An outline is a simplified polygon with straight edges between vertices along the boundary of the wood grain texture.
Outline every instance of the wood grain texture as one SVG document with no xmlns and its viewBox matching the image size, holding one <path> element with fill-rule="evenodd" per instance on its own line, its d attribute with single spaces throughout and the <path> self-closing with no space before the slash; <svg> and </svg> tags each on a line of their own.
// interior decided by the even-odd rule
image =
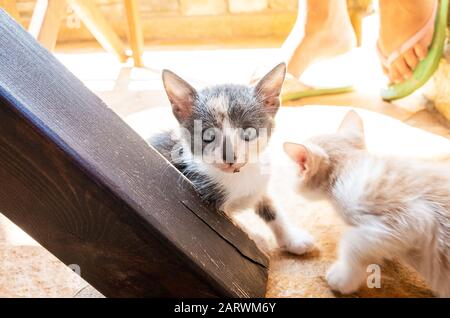
<svg viewBox="0 0 450 318">
<path fill-rule="evenodd" d="M 268 260 L 248 237 L 221 213 L 201 204 L 195 191 L 190 183 L 77 79 L 10 18 L 0 10 L 0 135 L 0 211 L 28 233 L 66 264 L 78 264 L 81 268 L 81 276 L 105 295 L 111 297 L 148 297 L 152 296 L 193 297 L 227 296 L 238 297 L 264 297 L 267 275 Z"/>
<path fill-rule="evenodd" d="M 113 54 L 118 58 L 120 62 L 125 62 L 128 58 L 125 52 L 125 48 L 122 41 L 111 26 L 106 19 L 98 9 L 93 1 L 89 0 L 67 0 L 74 11 L 80 18 L 92 34 L 105 50 Z"/>
<path fill-rule="evenodd" d="M 62 20 L 64 19 L 67 8 L 66 0 L 37 0 L 30 23 L 29 28 L 28 28 L 31 35 L 46 48 L 50 51 L 54 50 Z"/>
<path fill-rule="evenodd" d="M 135 67 L 143 67 L 143 52 L 144 40 L 140 14 L 138 4 L 136 0 L 124 0 L 125 9 L 127 17 L 128 26 L 129 32 L 129 40 L 132 51 L 134 62 Z"/>
</svg>

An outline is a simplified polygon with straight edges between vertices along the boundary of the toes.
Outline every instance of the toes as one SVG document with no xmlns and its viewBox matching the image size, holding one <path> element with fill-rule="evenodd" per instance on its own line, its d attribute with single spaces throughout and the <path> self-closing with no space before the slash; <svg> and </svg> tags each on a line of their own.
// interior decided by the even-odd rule
<svg viewBox="0 0 450 318">
<path fill-rule="evenodd" d="M 384 74 L 384 75 L 389 76 L 389 69 L 382 64 L 381 63 L 382 70 Z"/>
<path fill-rule="evenodd" d="M 398 70 L 397 68 L 392 65 L 389 70 L 389 78 L 391 83 L 400 83 L 403 79 L 402 75 L 401 74 Z"/>
<path fill-rule="evenodd" d="M 426 56 L 428 51 L 427 48 L 417 44 L 417 45 L 414 46 L 414 53 L 418 56 L 419 60 L 423 60 Z"/>
<path fill-rule="evenodd" d="M 411 70 L 414 70 L 419 62 L 419 60 L 418 56 L 414 53 L 414 49 L 409 49 L 404 55 L 404 59 L 406 62 L 406 63 Z"/>
<path fill-rule="evenodd" d="M 392 83 L 399 83 L 403 81 L 412 77 L 413 73 L 411 69 L 403 57 L 399 58 L 393 62 L 389 70 L 389 77 Z"/>
<path fill-rule="evenodd" d="M 428 32 L 414 47 L 413 49 L 415 54 L 419 57 L 420 60 L 422 60 L 427 56 L 429 47 L 432 41 L 433 36 L 433 32 Z"/>
<path fill-rule="evenodd" d="M 413 76 L 413 71 L 417 66 L 420 61 L 427 55 L 428 51 L 427 47 L 420 44 L 416 44 L 416 46 L 406 52 L 400 57 L 392 63 L 389 69 L 383 67 L 383 71 L 389 76 L 391 82 L 395 83 L 399 83 Z"/>
<path fill-rule="evenodd" d="M 407 64 L 404 58 L 400 57 L 400 58 L 396 60 L 393 64 L 393 67 L 395 67 L 400 75 L 401 77 L 401 81 L 402 81 L 411 77 L 413 73 Z"/>
</svg>

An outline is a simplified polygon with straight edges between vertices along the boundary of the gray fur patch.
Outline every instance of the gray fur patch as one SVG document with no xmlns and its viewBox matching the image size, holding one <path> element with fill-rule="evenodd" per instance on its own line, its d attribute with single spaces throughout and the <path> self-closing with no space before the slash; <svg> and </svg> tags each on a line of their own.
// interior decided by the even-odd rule
<svg viewBox="0 0 450 318">
<path fill-rule="evenodd" d="M 182 160 L 173 160 L 173 151 L 177 152 L 177 158 L 182 158 L 181 154 L 183 150 L 178 140 L 174 139 L 174 134 L 170 130 L 153 136 L 146 141 L 155 148 L 159 152 L 173 165 L 190 180 L 205 203 L 213 205 L 215 208 L 219 208 L 224 202 L 227 194 L 224 189 L 220 185 L 205 174 L 203 174 L 191 168 L 190 163 Z"/>
<path fill-rule="evenodd" d="M 276 218 L 276 210 L 273 206 L 271 200 L 267 198 L 263 198 L 263 200 L 258 203 L 256 207 L 255 212 L 266 222 L 270 222 L 275 220 Z"/>
<path fill-rule="evenodd" d="M 238 85 L 220 85 L 201 90 L 197 93 L 193 104 L 191 116 L 182 122 L 180 127 L 185 129 L 190 133 L 186 135 L 181 134 L 185 144 L 190 145 L 190 149 L 194 154 L 196 145 L 201 145 L 201 151 L 205 152 L 205 147 L 223 147 L 223 139 L 215 140 L 213 144 L 204 142 L 202 133 L 195 133 L 195 121 L 201 121 L 203 131 L 211 128 L 221 131 L 226 128 L 225 123 L 234 128 L 244 128 L 266 129 L 268 138 L 274 125 L 273 115 L 267 109 L 264 103 L 260 101 L 253 87 Z M 203 200 L 219 208 L 226 200 L 228 193 L 220 184 L 204 173 L 199 172 L 194 163 L 186 160 L 186 156 L 183 157 L 185 161 L 175 161 L 171 155 L 174 151 L 173 147 L 180 144 L 180 140 L 175 140 L 170 131 L 152 137 L 148 142 L 153 146 L 193 183 Z M 259 213 L 267 222 L 275 219 L 275 212 L 269 203 L 265 201 L 260 207 Z M 184 150 L 180 145 L 175 152 Z"/>
<path fill-rule="evenodd" d="M 249 127 L 253 127 L 258 131 L 261 129 L 267 129 L 269 138 L 274 124 L 273 117 L 268 113 L 264 103 L 260 102 L 255 92 L 254 88 L 242 85 L 231 85 L 229 84 L 210 87 L 203 90 L 199 91 L 193 106 L 192 116 L 181 125 L 189 131 L 191 140 L 187 140 L 191 146 L 192 153 L 194 150 L 194 145 L 198 145 L 202 144 L 204 149 L 206 144 L 202 142 L 202 138 L 201 134 L 195 135 L 194 126 L 194 121 L 201 121 L 203 130 L 213 128 L 221 131 L 224 127 L 225 120 L 227 120 L 232 127 L 245 129 Z M 214 102 L 221 101 L 220 107 Z M 216 145 L 222 145 L 219 140 Z"/>
</svg>

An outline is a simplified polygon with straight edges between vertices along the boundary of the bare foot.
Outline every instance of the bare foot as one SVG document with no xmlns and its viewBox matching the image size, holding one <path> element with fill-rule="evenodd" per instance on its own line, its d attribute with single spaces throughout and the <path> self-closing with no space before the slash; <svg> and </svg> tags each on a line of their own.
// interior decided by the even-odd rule
<svg viewBox="0 0 450 318">
<path fill-rule="evenodd" d="M 286 76 L 282 89 L 282 95 L 288 94 L 291 93 L 302 92 L 312 88 L 312 87 L 309 86 L 303 83 L 298 79 L 289 73 L 287 73 Z"/>
<path fill-rule="evenodd" d="M 379 48 L 382 54 L 386 57 L 400 48 L 404 43 L 421 29 L 429 21 L 433 14 L 438 0 L 424 0 L 420 1 L 400 0 L 380 0 L 380 37 L 378 43 Z M 428 49 L 431 43 L 434 31 L 434 27 L 428 30 L 424 35 L 412 48 L 408 50 L 395 60 L 389 65 L 382 65 L 383 70 L 392 83 L 399 83 L 411 77 L 415 68 L 420 60 L 424 59 L 428 53 Z"/>
<path fill-rule="evenodd" d="M 303 37 L 296 44 L 288 62 L 288 72 L 298 79 L 308 66 L 319 60 L 336 56 L 345 53 L 353 48 L 356 42 L 354 31 L 347 13 L 346 1 L 336 0 L 309 0 L 302 4 L 307 8 L 299 8 L 299 16 L 301 10 L 307 10 L 306 18 L 299 17 L 284 46 L 284 47 L 293 46 L 288 44 L 294 38 L 300 33 L 303 33 Z"/>
<path fill-rule="evenodd" d="M 299 79 L 302 74 L 310 65 L 319 60 L 336 56 L 345 53 L 353 48 L 356 42 L 356 37 L 348 15 L 346 1 L 338 0 L 301 0 L 299 3 L 298 16 L 295 24 L 288 37 L 279 51 L 276 55 L 277 60 L 270 63 L 266 66 L 262 66 L 257 69 L 252 76 L 250 82 L 252 84 L 256 83 L 263 74 L 267 73 L 269 68 L 283 60 L 288 62 L 288 72 L 293 78 L 292 82 L 295 87 L 294 91 L 301 91 Z"/>
</svg>

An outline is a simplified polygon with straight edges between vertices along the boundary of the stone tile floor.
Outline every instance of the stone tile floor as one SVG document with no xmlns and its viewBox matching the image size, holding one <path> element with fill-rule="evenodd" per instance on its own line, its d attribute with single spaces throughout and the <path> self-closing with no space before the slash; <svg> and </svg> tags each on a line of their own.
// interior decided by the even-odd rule
<svg viewBox="0 0 450 318">
<path fill-rule="evenodd" d="M 128 64 L 119 64 L 108 54 L 91 49 L 79 52 L 69 47 L 56 53 L 57 57 L 90 88 L 105 100 L 106 104 L 124 119 L 144 137 L 159 128 L 173 123 L 160 79 L 160 71 L 164 68 L 170 68 L 196 86 L 225 82 L 246 83 L 256 67 L 274 60 L 275 49 L 222 49 L 218 48 L 196 49 L 191 48 L 172 50 L 165 48 L 148 48 L 144 57 L 147 67 L 140 69 L 133 68 Z M 287 103 L 291 105 L 324 105 L 351 106 L 361 109 L 368 126 L 368 136 L 374 150 L 383 153 L 431 157 L 450 153 L 450 130 L 425 109 L 425 102 L 420 91 L 410 98 L 391 104 L 381 101 L 377 92 L 383 81 L 373 49 L 373 42 L 367 42 L 346 60 L 328 62 L 310 69 L 305 76 L 306 80 L 321 82 L 345 81 L 351 78 L 358 83 L 356 92 L 342 95 L 313 98 Z M 0 215 L 0 297 L 102 297 L 99 293 L 4 217 Z M 284 182 L 274 180 L 284 185 L 273 191 L 279 194 L 285 208 L 296 223 L 312 232 L 318 238 L 318 252 L 304 257 L 297 257 L 273 252 L 267 296 L 334 297 L 325 284 L 323 274 L 335 255 L 336 239 L 344 228 L 341 222 L 334 216 L 330 207 L 324 202 L 310 203 L 301 198 L 287 198 L 278 192 L 286 186 Z M 279 113 L 278 124 L 280 131 L 280 138 L 299 139 L 305 135 L 334 127 L 347 108 L 341 107 L 286 107 Z M 431 296 L 423 284 L 408 270 L 394 264 L 388 266 L 383 281 L 387 287 L 379 292 L 364 290 L 355 297 Z M 245 224 L 252 224 L 274 245 L 273 240 L 264 225 L 248 213 L 244 213 L 240 220 Z M 299 206 L 305 211 L 300 214 L 296 212 Z"/>
</svg>

